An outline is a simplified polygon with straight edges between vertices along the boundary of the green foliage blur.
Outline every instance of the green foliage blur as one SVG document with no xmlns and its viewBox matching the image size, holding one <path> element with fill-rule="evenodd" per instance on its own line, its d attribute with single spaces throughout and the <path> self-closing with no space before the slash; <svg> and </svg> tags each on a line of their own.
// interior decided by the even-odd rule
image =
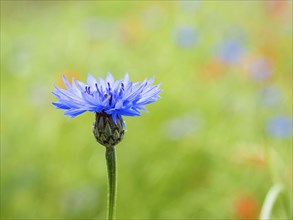
<svg viewBox="0 0 293 220">
<path fill-rule="evenodd" d="M 93 113 L 85 113 L 73 119 L 67 118 L 50 103 L 57 100 L 51 93 L 55 85 L 63 87 L 62 74 L 85 82 L 88 73 L 104 78 L 109 71 L 119 80 L 127 71 L 134 82 L 155 76 L 155 84 L 162 82 L 161 99 L 147 107 L 149 111 L 140 117 L 125 117 L 127 132 L 123 141 L 117 146 L 118 176 L 117 219 L 242 219 L 246 218 L 257 219 L 269 189 L 275 184 L 282 183 L 284 190 L 277 199 L 272 212 L 272 219 L 289 219 L 293 212 L 292 193 L 292 9 L 292 1 L 1 1 L 1 218 L 34 219 L 74 218 L 81 219 L 102 219 L 106 218 L 107 176 L 104 154 L 105 148 L 96 143 L 92 133 Z"/>
</svg>

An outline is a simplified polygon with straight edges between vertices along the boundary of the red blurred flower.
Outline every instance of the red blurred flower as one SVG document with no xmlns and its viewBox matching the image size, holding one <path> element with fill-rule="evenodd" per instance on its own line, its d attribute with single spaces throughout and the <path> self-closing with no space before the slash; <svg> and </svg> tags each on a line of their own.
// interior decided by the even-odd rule
<svg viewBox="0 0 293 220">
<path fill-rule="evenodd" d="M 257 219 L 257 218 L 259 214 L 259 208 L 258 203 L 255 197 L 249 194 L 242 194 L 237 197 L 234 203 L 235 214 L 238 219 Z"/>
</svg>

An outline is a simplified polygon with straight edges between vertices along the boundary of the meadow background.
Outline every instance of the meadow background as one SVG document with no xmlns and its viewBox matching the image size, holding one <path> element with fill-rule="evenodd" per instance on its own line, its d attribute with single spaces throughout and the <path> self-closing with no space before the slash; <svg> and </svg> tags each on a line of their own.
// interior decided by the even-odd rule
<svg viewBox="0 0 293 220">
<path fill-rule="evenodd" d="M 289 219 L 293 213 L 292 188 L 292 1 L 1 1 L 1 218 L 32 219 L 87 219 L 104 219 L 106 214 L 107 178 L 103 147 L 96 142 L 92 133 L 93 113 L 86 113 L 72 120 L 66 117 L 50 103 L 57 100 L 52 94 L 54 84 L 63 88 L 62 74 L 85 82 L 88 72 L 97 77 L 105 77 L 109 71 L 118 79 L 128 72 L 132 81 L 141 81 L 155 75 L 155 83 L 162 82 L 162 98 L 148 107 L 149 113 L 145 113 L 140 117 L 125 117 L 127 132 L 124 140 L 117 146 L 118 178 L 117 219 L 254 219 L 258 218 L 264 200 L 269 190 L 274 184 L 280 183 L 285 187 L 273 210 L 272 219 Z"/>
</svg>

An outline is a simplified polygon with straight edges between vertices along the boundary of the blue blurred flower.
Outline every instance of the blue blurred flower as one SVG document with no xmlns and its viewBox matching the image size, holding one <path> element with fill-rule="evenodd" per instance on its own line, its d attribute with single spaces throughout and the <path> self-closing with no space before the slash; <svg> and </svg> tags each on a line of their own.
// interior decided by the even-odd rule
<svg viewBox="0 0 293 220">
<path fill-rule="evenodd" d="M 267 122 L 266 126 L 266 130 L 269 135 L 273 137 L 280 138 L 286 138 L 292 136 L 292 118 L 285 116 L 277 116 L 270 118 Z"/>
<path fill-rule="evenodd" d="M 195 45 L 198 41 L 198 34 L 195 28 L 191 26 L 181 26 L 183 27 L 179 27 L 176 31 L 176 42 L 179 46 L 184 47 L 191 47 L 195 46 Z"/>
<path fill-rule="evenodd" d="M 113 121 L 116 123 L 117 116 L 122 121 L 122 116 L 137 116 L 141 115 L 140 111 L 142 110 L 146 111 L 144 105 L 154 102 L 159 98 L 159 93 L 162 91 L 158 88 L 161 85 L 153 86 L 154 78 L 146 79 L 141 83 L 130 83 L 128 74 L 125 74 L 124 79 L 115 81 L 112 75 L 108 73 L 105 81 L 101 78 L 96 79 L 90 74 L 88 75 L 87 84 L 85 84 L 79 81 L 72 79 L 72 86 L 67 80 L 65 76 L 63 76 L 63 80 L 67 89 L 61 89 L 55 86 L 55 92 L 52 93 L 58 98 L 58 101 L 51 103 L 59 109 L 65 110 L 64 114 L 69 116 L 74 117 L 87 111 L 98 113 L 104 113 L 112 116 Z"/>
<path fill-rule="evenodd" d="M 176 140 L 183 139 L 190 135 L 195 134 L 199 132 L 203 129 L 205 121 L 202 115 L 190 113 L 188 113 L 183 116 L 174 118 L 170 120 L 169 120 L 164 124 L 163 128 L 166 135 L 169 139 Z"/>
<path fill-rule="evenodd" d="M 281 99 L 282 98 L 281 93 L 279 89 L 273 86 L 268 86 L 260 90 L 259 96 L 260 102 L 264 107 L 268 107 L 269 108 L 278 106 L 279 103 Z"/>
<path fill-rule="evenodd" d="M 232 39 L 230 39 L 222 41 L 218 48 L 218 53 L 217 55 L 220 60 L 224 63 L 230 64 L 234 64 L 238 62 L 244 53 L 245 49 L 243 45 L 240 41 Z"/>
</svg>

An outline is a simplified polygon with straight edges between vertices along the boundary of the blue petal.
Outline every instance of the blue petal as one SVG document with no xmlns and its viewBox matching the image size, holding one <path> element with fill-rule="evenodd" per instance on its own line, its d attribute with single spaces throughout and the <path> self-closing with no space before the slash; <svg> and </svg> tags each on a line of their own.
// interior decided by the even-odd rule
<svg viewBox="0 0 293 220">
<path fill-rule="evenodd" d="M 107 72 L 109 73 L 107 73 L 106 82 L 110 84 L 111 87 L 113 87 L 114 83 L 114 79 L 111 73 Z"/>
<path fill-rule="evenodd" d="M 63 75 L 62 78 L 65 85 L 67 89 L 70 89 L 71 88 L 70 84 L 67 80 L 65 75 Z"/>
<path fill-rule="evenodd" d="M 69 109 L 71 108 L 67 106 L 62 104 L 63 103 L 53 102 L 52 103 L 53 105 L 60 109 Z"/>
<path fill-rule="evenodd" d="M 65 115 L 67 115 L 73 118 L 74 117 L 75 117 L 85 112 L 87 110 L 77 109 L 72 109 L 70 110 L 66 110 L 64 114 Z"/>
<path fill-rule="evenodd" d="M 96 83 L 97 85 L 97 80 L 90 74 L 88 74 L 87 82 L 89 86 L 91 86 L 94 90 L 95 88 Z"/>
<path fill-rule="evenodd" d="M 122 116 L 137 116 L 141 115 L 141 111 L 146 111 L 145 105 L 156 101 L 160 96 L 161 90 L 159 89 L 160 85 L 152 86 L 154 80 L 153 76 L 150 80 L 146 79 L 141 83 L 132 83 L 129 79 L 128 73 L 126 73 L 123 79 L 115 81 L 111 73 L 108 73 L 105 81 L 99 77 L 97 81 L 90 73 L 87 78 L 87 85 L 79 81 L 72 80 L 71 86 L 64 74 L 62 78 L 67 89 L 58 88 L 55 84 L 55 90 L 53 93 L 58 99 L 58 101 L 51 103 L 58 108 L 65 110 L 65 115 L 69 115 L 70 117 L 74 117 L 87 111 L 94 112 L 99 112 L 103 111 L 110 115 L 116 124 L 117 117 L 122 120 Z"/>
</svg>

